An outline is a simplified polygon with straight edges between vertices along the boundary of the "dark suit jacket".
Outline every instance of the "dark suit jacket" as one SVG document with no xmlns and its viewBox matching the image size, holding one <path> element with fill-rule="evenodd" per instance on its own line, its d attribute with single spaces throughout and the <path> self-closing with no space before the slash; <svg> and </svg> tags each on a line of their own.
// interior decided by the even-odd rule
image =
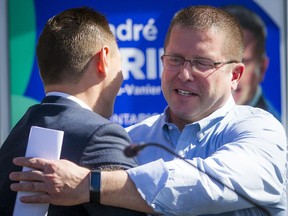
<svg viewBox="0 0 288 216">
<path fill-rule="evenodd" d="M 257 107 L 265 110 L 272 114 L 274 117 L 280 121 L 281 121 L 281 119 L 280 115 L 269 101 L 266 99 L 265 98 L 263 94 L 261 94 L 261 97 L 260 95 L 259 99 L 255 105 L 255 107 Z"/>
<path fill-rule="evenodd" d="M 0 150 L 0 216 L 8 216 L 12 215 L 16 197 L 16 193 L 10 190 L 10 186 L 11 182 L 8 176 L 11 171 L 21 171 L 23 167 L 17 167 L 12 163 L 12 159 L 16 157 L 25 155 L 29 133 L 31 126 L 36 126 L 65 131 L 64 134 L 61 156 L 62 159 L 67 159 L 73 162 L 91 169 L 95 169 L 105 166 L 114 166 L 126 169 L 133 167 L 137 165 L 135 160 L 124 156 L 123 149 L 131 142 L 125 130 L 119 125 L 115 124 L 95 113 L 82 107 L 74 101 L 56 96 L 49 96 L 44 98 L 41 104 L 30 107 L 26 113 L 13 129 L 5 141 Z M 146 215 L 144 214 L 119 208 L 105 206 L 98 204 L 93 204 L 86 203 L 86 204 L 69 207 L 63 207 L 50 205 L 48 215 L 71 216 L 94 215 L 121 215 L 125 216 L 132 215 Z"/>
</svg>

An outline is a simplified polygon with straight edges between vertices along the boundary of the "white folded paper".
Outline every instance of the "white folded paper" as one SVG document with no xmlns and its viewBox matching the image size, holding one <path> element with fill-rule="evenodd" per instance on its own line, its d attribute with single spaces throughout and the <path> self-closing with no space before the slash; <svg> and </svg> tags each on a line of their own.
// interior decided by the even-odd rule
<svg viewBox="0 0 288 216">
<path fill-rule="evenodd" d="M 56 160 L 60 158 L 62 144 L 64 132 L 62 131 L 32 126 L 30 130 L 29 138 L 25 156 L 30 157 L 40 157 L 42 158 Z M 37 194 L 34 192 L 18 192 L 14 208 L 13 216 L 43 216 L 47 214 L 48 210 L 49 204 L 25 204 L 18 199 L 22 196 Z M 23 167 L 23 171 L 31 170 L 29 169 L 31 168 Z"/>
</svg>

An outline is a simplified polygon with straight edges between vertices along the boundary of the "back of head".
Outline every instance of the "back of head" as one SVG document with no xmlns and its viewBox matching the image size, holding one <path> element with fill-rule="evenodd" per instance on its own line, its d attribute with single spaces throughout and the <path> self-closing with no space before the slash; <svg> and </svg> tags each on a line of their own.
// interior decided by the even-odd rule
<svg viewBox="0 0 288 216">
<path fill-rule="evenodd" d="M 266 28 L 265 24 L 259 15 L 252 11 L 240 5 L 228 5 L 223 7 L 223 9 L 231 14 L 237 18 L 239 22 L 243 29 L 248 31 L 251 32 L 254 36 L 256 40 L 256 44 L 255 55 L 259 57 L 262 57 L 266 55 L 265 50 L 266 32 Z"/>
<path fill-rule="evenodd" d="M 48 20 L 39 38 L 37 46 L 37 52 L 38 64 L 40 71 L 41 77 L 45 85 L 54 84 L 58 84 L 62 82 L 72 82 L 77 83 L 85 71 L 85 68 L 93 56 L 100 51 L 101 47 L 105 44 L 117 47 L 115 38 L 110 29 L 106 18 L 101 14 L 90 8 L 84 7 L 82 8 L 74 8 L 66 10 Z"/>
<path fill-rule="evenodd" d="M 214 7 L 210 6 L 191 6 L 183 9 L 177 12 L 173 18 L 170 24 L 168 31 L 166 35 L 165 43 L 164 47 L 166 47 L 169 42 L 171 31 L 174 25 L 179 25 L 185 28 L 199 30 L 205 30 L 214 29 L 219 32 L 223 32 L 225 35 L 224 47 L 227 54 L 233 56 L 235 60 L 240 61 L 242 60 L 243 51 L 244 47 L 243 37 L 243 33 L 239 24 L 236 18 L 230 14 L 219 8 Z"/>
</svg>

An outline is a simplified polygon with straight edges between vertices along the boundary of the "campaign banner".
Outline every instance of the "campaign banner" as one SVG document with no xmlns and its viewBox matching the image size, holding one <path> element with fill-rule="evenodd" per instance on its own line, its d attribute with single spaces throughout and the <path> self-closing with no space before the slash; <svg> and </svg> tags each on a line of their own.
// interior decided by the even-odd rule
<svg viewBox="0 0 288 216">
<path fill-rule="evenodd" d="M 111 29 L 116 37 L 122 57 L 122 61 L 124 80 L 116 100 L 114 112 L 111 120 L 123 126 L 128 126 L 155 114 L 162 113 L 167 104 L 162 94 L 161 87 L 161 75 L 163 67 L 160 58 L 164 51 L 163 46 L 166 32 L 170 21 L 176 11 L 189 5 L 210 5 L 219 7 L 231 4 L 237 4 L 242 5 L 254 11 L 261 16 L 267 28 L 267 35 L 266 49 L 270 60 L 265 79 L 262 84 L 263 92 L 280 114 L 281 112 L 281 96 L 280 67 L 281 63 L 280 52 L 280 29 L 270 16 L 255 2 L 251 0 L 223 0 L 219 1 L 203 0 L 183 0 L 179 1 L 171 0 L 136 0 L 107 0 L 103 1 L 87 0 L 29 0 L 23 1 L 9 0 L 9 29 L 11 89 L 11 106 L 12 110 L 11 117 L 13 127 L 31 104 L 39 103 L 45 94 L 39 74 L 35 50 L 38 38 L 45 24 L 49 18 L 62 11 L 69 8 L 86 6 L 94 8 L 106 16 L 110 24 Z"/>
</svg>

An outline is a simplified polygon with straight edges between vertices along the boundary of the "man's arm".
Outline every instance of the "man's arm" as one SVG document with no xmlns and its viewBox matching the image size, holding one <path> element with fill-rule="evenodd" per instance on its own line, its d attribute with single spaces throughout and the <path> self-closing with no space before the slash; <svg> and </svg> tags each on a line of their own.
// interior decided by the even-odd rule
<svg viewBox="0 0 288 216">
<path fill-rule="evenodd" d="M 28 158 L 21 157 L 13 160 L 16 165 L 29 167 L 35 169 L 35 170 L 23 172 L 14 172 L 10 174 L 10 179 L 14 181 L 26 181 L 19 183 L 13 183 L 10 188 L 14 191 L 23 191 L 42 192 L 44 193 L 35 195 L 22 197 L 21 201 L 25 203 L 50 203 L 56 205 L 62 205 L 66 206 L 75 205 L 88 202 L 90 198 L 89 194 L 90 180 L 90 170 L 79 166 L 67 160 L 48 160 L 37 158 Z M 126 171 L 120 170 L 116 171 L 101 171 L 101 193 L 100 200 L 101 204 L 115 206 L 140 211 L 150 213 L 156 213 L 151 209 L 138 192 L 134 184 L 129 177 Z"/>
<path fill-rule="evenodd" d="M 118 170 L 120 171 L 116 171 L 108 172 L 110 171 L 101 172 L 101 195 L 100 200 L 101 204 L 115 206 L 139 211 L 149 213 L 155 213 L 150 206 L 146 203 L 137 190 L 134 184 L 128 175 L 126 171 Z"/>
</svg>

